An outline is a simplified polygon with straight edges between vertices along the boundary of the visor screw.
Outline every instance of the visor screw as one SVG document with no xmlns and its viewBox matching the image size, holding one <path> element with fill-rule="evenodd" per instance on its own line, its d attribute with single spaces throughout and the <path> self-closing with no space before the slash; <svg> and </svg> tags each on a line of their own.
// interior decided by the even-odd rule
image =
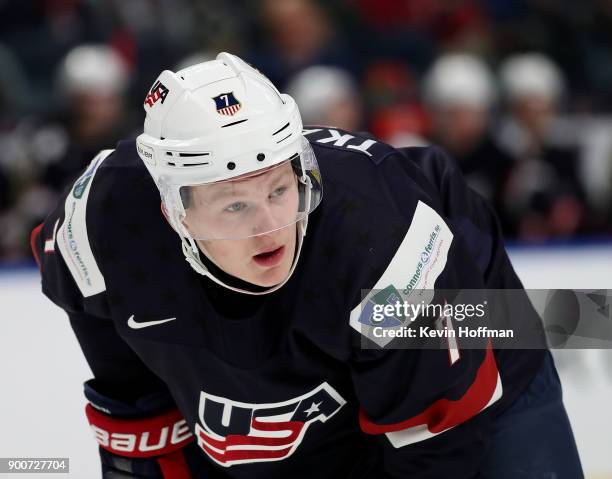
<svg viewBox="0 0 612 479">
<path fill-rule="evenodd" d="M 262 160 L 263 162 L 265 158 L 265 154 L 261 153 L 260 152 L 257 156 L 257 160 L 261 162 Z"/>
<path fill-rule="evenodd" d="M 227 168 L 230 170 L 234 170 L 236 166 L 237 165 L 233 162 L 229 162 L 227 165 Z"/>
</svg>

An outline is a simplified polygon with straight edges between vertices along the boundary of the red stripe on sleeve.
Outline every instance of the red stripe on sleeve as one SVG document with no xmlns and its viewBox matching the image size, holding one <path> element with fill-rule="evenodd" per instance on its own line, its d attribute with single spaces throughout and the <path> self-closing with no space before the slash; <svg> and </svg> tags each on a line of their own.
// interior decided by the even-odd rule
<svg viewBox="0 0 612 479">
<path fill-rule="evenodd" d="M 398 431 L 422 425 L 426 425 L 429 431 L 435 434 L 456 426 L 472 418 L 485 408 L 492 398 L 497 386 L 498 376 L 498 371 L 491 343 L 489 340 L 484 360 L 480 366 L 473 382 L 463 396 L 457 400 L 451 400 L 443 398 L 436 401 L 418 415 L 399 423 L 379 425 L 371 421 L 367 416 L 363 408 L 360 409 L 359 418 L 361 427 L 364 432 L 370 434 L 381 434 Z"/>
<path fill-rule="evenodd" d="M 36 262 L 40 269 L 41 263 L 40 257 L 36 248 L 36 240 L 40 233 L 42 229 L 44 223 L 41 223 L 32 230 L 30 238 L 30 244 L 33 255 Z"/>
</svg>

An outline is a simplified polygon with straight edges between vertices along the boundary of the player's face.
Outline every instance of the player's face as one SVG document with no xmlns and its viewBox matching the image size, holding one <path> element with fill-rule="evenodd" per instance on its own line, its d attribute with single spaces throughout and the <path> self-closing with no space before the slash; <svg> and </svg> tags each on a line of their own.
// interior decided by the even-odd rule
<svg viewBox="0 0 612 479">
<path fill-rule="evenodd" d="M 191 187 L 188 206 L 184 223 L 207 256 L 218 266 L 230 275 L 257 285 L 267 287 L 280 283 L 287 277 L 293 261 L 296 241 L 296 219 L 298 215 L 299 197 L 297 179 L 289 162 L 262 173 L 217 184 Z"/>
</svg>

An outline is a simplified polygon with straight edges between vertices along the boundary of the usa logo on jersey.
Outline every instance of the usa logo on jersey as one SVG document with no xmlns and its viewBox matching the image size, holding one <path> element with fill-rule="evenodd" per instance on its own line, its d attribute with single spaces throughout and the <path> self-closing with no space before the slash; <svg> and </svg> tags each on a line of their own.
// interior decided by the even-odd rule
<svg viewBox="0 0 612 479">
<path fill-rule="evenodd" d="M 235 97 L 233 92 L 229 92 L 217 96 L 212 99 L 215 101 L 217 112 L 223 115 L 227 115 L 231 116 L 238 112 L 241 108 L 241 104 Z"/>
<path fill-rule="evenodd" d="M 326 422 L 347 402 L 325 381 L 320 386 L 301 396 L 280 403 L 257 404 L 238 402 L 201 391 L 199 407 L 199 423 L 195 427 L 198 444 L 212 460 L 224 467 L 246 463 L 283 460 L 292 454 L 302 441 L 310 425 L 315 422 Z"/>
</svg>

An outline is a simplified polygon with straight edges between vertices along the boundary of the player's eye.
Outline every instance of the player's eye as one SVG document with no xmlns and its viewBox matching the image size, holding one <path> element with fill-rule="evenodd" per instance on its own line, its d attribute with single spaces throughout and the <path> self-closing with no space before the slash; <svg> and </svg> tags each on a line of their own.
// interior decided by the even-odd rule
<svg viewBox="0 0 612 479">
<path fill-rule="evenodd" d="M 246 204 L 243 202 L 235 202 L 230 205 L 223 210 L 231 213 L 235 213 L 241 211 L 246 208 Z"/>
<path fill-rule="evenodd" d="M 288 188 L 286 186 L 283 186 L 276 188 L 270 195 L 271 198 L 278 197 L 284 194 Z"/>
</svg>

